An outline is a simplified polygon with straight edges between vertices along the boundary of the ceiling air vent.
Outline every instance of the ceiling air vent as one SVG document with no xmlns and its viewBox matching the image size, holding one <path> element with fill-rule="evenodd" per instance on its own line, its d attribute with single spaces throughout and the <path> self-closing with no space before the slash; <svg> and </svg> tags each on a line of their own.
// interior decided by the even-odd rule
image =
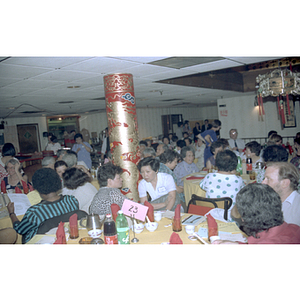
<svg viewBox="0 0 300 300">
<path fill-rule="evenodd" d="M 44 111 L 25 111 L 20 113 L 25 114 L 31 114 L 40 113 L 44 113 Z"/>
</svg>

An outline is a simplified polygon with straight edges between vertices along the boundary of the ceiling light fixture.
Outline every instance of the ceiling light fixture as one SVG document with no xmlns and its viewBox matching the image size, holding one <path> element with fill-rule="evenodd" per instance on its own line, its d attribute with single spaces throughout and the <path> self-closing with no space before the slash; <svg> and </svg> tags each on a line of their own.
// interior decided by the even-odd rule
<svg viewBox="0 0 300 300">
<path fill-rule="evenodd" d="M 80 88 L 80 86 L 67 86 L 67 88 Z"/>
<path fill-rule="evenodd" d="M 255 81 L 259 84 L 255 87 L 258 88 L 257 93 L 257 98 L 259 109 L 259 115 L 265 115 L 262 98 L 268 96 L 277 97 L 278 111 L 281 118 L 282 125 L 286 124 L 285 123 L 284 110 L 284 106 L 287 106 L 287 111 L 289 116 L 291 115 L 290 102 L 289 95 L 300 95 L 300 73 L 296 72 L 292 72 L 292 65 L 290 61 L 290 69 L 276 69 L 266 74 L 257 76 Z M 286 103 L 284 103 L 284 98 L 285 96 Z"/>
</svg>

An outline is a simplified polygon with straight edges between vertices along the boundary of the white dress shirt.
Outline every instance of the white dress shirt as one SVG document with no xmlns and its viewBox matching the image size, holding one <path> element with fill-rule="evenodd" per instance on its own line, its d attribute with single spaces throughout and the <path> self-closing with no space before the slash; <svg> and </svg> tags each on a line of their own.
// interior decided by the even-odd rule
<svg viewBox="0 0 300 300">
<path fill-rule="evenodd" d="M 285 199 L 285 200 L 282 204 L 282 209 L 284 220 L 287 223 L 291 223 L 300 226 L 300 195 L 297 191 L 293 191 L 289 196 L 289 197 Z"/>
</svg>

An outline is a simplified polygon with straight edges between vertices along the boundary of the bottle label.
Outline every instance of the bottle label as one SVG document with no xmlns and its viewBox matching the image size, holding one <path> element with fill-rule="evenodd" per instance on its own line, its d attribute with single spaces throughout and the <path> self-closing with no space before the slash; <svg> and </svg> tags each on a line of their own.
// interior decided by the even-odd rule
<svg viewBox="0 0 300 300">
<path fill-rule="evenodd" d="M 252 164 L 251 163 L 246 165 L 246 169 L 247 171 L 251 171 L 252 169 Z"/>
<path fill-rule="evenodd" d="M 118 244 L 118 240 L 117 235 L 109 236 L 105 236 L 104 234 L 104 240 L 105 244 Z"/>
<path fill-rule="evenodd" d="M 117 228 L 118 244 L 130 244 L 129 235 L 129 228 L 127 227 L 123 228 Z"/>
</svg>

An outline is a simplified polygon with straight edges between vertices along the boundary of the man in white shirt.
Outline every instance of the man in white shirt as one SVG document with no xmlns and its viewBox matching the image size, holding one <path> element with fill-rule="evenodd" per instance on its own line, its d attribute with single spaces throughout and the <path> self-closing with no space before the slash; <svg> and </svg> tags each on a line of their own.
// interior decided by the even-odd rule
<svg viewBox="0 0 300 300">
<path fill-rule="evenodd" d="M 300 226 L 300 195 L 297 191 L 297 187 L 299 182 L 300 176 L 299 172 L 295 166 L 290 163 L 286 162 L 272 162 L 267 164 L 267 167 L 265 173 L 265 178 L 262 183 L 271 186 L 279 195 L 281 199 L 282 203 L 282 210 L 285 223 L 291 223 Z"/>
<path fill-rule="evenodd" d="M 230 148 L 234 151 L 237 151 L 241 153 L 245 147 L 245 143 L 244 142 L 242 139 L 238 139 L 238 134 L 237 129 L 232 129 L 229 131 L 230 139 L 228 140 Z"/>
</svg>

